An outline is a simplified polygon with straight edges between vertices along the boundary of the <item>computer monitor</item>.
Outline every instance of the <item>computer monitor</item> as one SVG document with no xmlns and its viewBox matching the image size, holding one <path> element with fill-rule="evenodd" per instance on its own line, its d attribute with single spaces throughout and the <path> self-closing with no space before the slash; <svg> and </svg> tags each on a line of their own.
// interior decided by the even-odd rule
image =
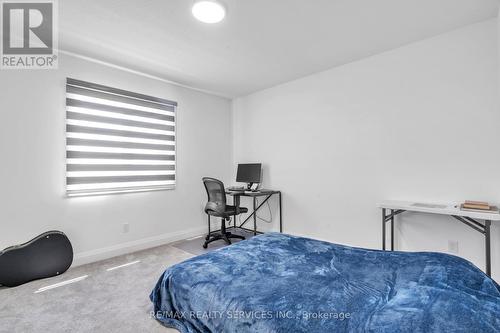
<svg viewBox="0 0 500 333">
<path fill-rule="evenodd" d="M 250 187 L 252 183 L 260 183 L 261 179 L 261 173 L 262 165 L 259 163 L 254 163 L 252 164 L 240 164 L 238 165 L 236 181 L 245 183 L 249 184 Z"/>
</svg>

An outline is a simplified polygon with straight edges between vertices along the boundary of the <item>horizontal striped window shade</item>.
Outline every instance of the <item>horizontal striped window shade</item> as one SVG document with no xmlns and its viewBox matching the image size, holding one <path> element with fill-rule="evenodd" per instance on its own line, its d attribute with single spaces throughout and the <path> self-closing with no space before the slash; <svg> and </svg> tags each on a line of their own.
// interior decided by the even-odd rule
<svg viewBox="0 0 500 333">
<path fill-rule="evenodd" d="M 175 188 L 176 176 L 176 102 L 68 78 L 66 88 L 67 120 L 66 124 L 67 192 L 69 196 L 169 189 Z"/>
</svg>

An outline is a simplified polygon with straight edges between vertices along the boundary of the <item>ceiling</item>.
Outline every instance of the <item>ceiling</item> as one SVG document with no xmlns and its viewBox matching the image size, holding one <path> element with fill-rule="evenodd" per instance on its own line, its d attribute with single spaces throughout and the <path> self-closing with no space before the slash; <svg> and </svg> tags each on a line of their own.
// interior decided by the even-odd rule
<svg viewBox="0 0 500 333">
<path fill-rule="evenodd" d="M 219 24 L 209 25 L 196 21 L 190 13 L 193 0 L 59 0 L 60 49 L 115 64 L 230 98 L 244 95 L 317 72 L 353 61 L 496 16 L 498 12 L 498 0 L 246 0 L 224 0 L 228 10 L 227 18 Z"/>
</svg>

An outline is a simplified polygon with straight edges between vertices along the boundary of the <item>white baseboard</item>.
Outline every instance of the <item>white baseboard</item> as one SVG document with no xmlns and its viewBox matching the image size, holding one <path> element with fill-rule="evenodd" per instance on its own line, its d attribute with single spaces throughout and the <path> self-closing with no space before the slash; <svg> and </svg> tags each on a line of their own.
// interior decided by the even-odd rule
<svg viewBox="0 0 500 333">
<path fill-rule="evenodd" d="M 155 236 L 147 238 L 119 244 L 94 250 L 77 253 L 74 256 L 72 267 L 78 266 L 111 258 L 117 256 L 163 245 L 188 238 L 198 236 L 206 233 L 206 227 L 199 227 Z"/>
</svg>

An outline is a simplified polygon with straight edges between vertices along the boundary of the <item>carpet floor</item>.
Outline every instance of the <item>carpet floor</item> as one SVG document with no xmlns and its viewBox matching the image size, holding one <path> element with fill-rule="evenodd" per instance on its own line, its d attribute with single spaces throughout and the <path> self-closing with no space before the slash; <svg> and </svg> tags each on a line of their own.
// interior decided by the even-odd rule
<svg viewBox="0 0 500 333">
<path fill-rule="evenodd" d="M 206 251 L 201 246 L 204 239 L 199 237 L 117 257 L 103 261 L 71 268 L 61 276 L 31 282 L 16 288 L 0 288 L 0 332 L 56 332 L 154 332 L 173 333 L 178 331 L 164 327 L 151 317 L 152 305 L 149 299 L 149 294 L 161 274 L 167 267 L 197 255 L 223 246 L 223 241 L 212 243 Z M 84 276 L 88 276 L 77 282 L 40 292 L 36 292 L 41 288 Z M 245 232 L 244 236 L 252 236 Z M 129 263 L 128 266 L 118 267 Z"/>
</svg>

